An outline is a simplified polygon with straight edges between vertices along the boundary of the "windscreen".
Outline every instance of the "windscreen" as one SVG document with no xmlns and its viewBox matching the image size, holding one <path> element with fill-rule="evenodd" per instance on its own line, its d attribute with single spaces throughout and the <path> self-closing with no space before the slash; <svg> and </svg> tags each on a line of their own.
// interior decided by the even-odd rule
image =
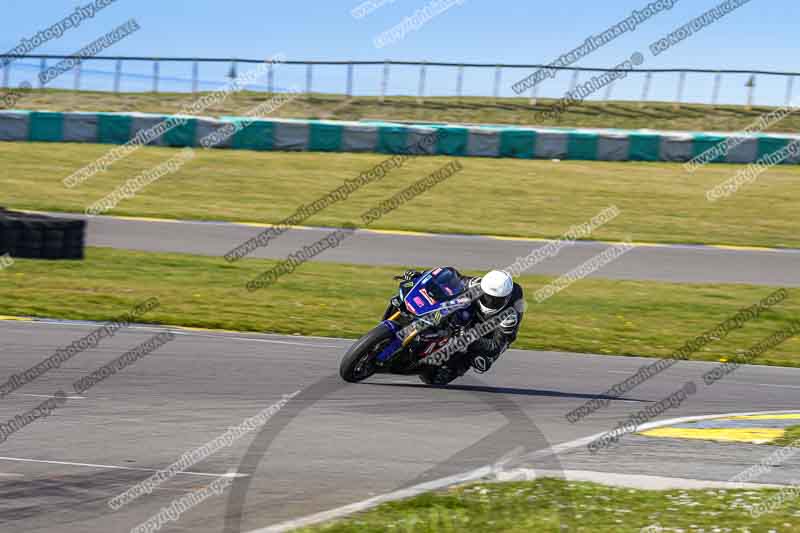
<svg viewBox="0 0 800 533">
<path fill-rule="evenodd" d="M 448 300 L 457 296 L 464 291 L 464 286 L 460 278 L 454 270 L 450 268 L 439 268 L 432 272 L 432 279 L 428 286 L 428 290 L 436 300 L 440 302 Z"/>
</svg>

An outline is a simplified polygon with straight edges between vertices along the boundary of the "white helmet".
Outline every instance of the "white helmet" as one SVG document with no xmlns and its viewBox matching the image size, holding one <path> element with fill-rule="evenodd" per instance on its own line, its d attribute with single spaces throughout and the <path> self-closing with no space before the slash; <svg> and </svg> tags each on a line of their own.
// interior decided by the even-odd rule
<svg viewBox="0 0 800 533">
<path fill-rule="evenodd" d="M 478 300 L 479 306 L 482 312 L 486 315 L 490 315 L 498 312 L 506 305 L 513 289 L 513 281 L 510 275 L 504 271 L 492 270 L 482 277 L 480 284 L 481 289 L 484 294 Z"/>
</svg>

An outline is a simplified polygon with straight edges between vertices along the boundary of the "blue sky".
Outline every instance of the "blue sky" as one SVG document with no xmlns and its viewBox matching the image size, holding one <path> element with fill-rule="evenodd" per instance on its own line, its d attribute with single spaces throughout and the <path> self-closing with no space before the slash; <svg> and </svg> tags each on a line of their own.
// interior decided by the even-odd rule
<svg viewBox="0 0 800 533">
<path fill-rule="evenodd" d="M 372 40 L 432 0 L 396 0 L 357 20 L 350 11 L 364 0 L 325 0 L 283 2 L 248 0 L 169 0 L 117 0 L 114 4 L 37 50 L 42 53 L 71 53 L 133 17 L 142 29 L 107 50 L 101 55 L 265 57 L 282 52 L 288 59 L 425 60 L 520 63 L 547 63 L 648 4 L 650 0 L 560 0 L 554 3 L 531 0 L 465 0 L 445 11 L 397 42 L 377 49 Z M 656 58 L 648 52 L 649 44 L 718 4 L 720 0 L 679 0 L 672 9 L 659 14 L 576 63 L 581 66 L 613 66 L 637 51 L 645 53 L 645 66 L 656 68 L 684 67 L 799 71 L 797 22 L 800 18 L 800 3 L 795 0 L 754 0 Z M 4 52 L 92 0 L 8 0 L 0 24 L 0 45 Z M 756 103 L 783 104 L 787 81 L 761 77 L 756 87 Z M 314 90 L 342 92 L 345 82 L 345 68 L 325 67 L 314 71 Z M 416 94 L 419 69 L 409 67 L 392 70 L 389 88 L 390 94 Z M 426 89 L 427 94 L 452 94 L 455 90 L 455 69 L 428 69 Z M 148 90 L 152 65 L 125 63 L 123 89 Z M 491 94 L 494 71 L 467 70 L 464 81 L 464 94 Z M 190 65 L 161 64 L 165 89 L 186 89 L 191 75 Z M 91 62 L 81 82 L 88 87 L 111 87 L 111 78 L 112 64 Z M 712 76 L 696 75 L 688 78 L 684 96 L 691 101 L 710 101 Z M 719 100 L 739 104 L 746 100 L 745 77 L 724 77 Z M 380 90 L 380 67 L 356 69 L 356 93 L 375 94 Z M 677 90 L 677 75 L 656 75 L 649 98 L 672 100 Z M 642 77 L 631 76 L 615 85 L 613 96 L 638 99 L 642 89 Z M 285 66 L 276 74 L 278 85 L 304 87 L 304 68 Z M 541 85 L 539 95 L 558 96 L 569 87 L 570 73 L 563 73 Z M 36 62 L 28 60 L 12 66 L 11 84 L 36 77 Z M 229 66 L 201 66 L 200 78 L 209 82 L 222 82 Z M 502 95 L 512 96 L 511 84 L 530 73 L 526 71 L 503 71 Z M 73 77 L 70 73 L 53 82 L 54 87 L 72 87 Z"/>
</svg>

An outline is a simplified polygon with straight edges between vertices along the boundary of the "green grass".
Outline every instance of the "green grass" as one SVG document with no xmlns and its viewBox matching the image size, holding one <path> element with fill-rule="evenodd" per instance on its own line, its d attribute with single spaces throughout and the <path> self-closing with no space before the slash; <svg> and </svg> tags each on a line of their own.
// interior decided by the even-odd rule
<svg viewBox="0 0 800 533">
<path fill-rule="evenodd" d="M 797 446 L 797 444 L 800 440 L 800 425 L 795 425 L 787 428 L 784 434 L 780 437 L 771 442 L 770 444 L 778 446 L 788 446 L 792 445 Z"/>
<path fill-rule="evenodd" d="M 664 163 L 628 163 L 462 158 L 463 171 L 374 223 L 375 228 L 528 237 L 560 237 L 571 225 L 583 223 L 612 203 L 621 210 L 621 216 L 594 232 L 595 239 L 620 240 L 630 237 L 639 242 L 735 244 L 800 248 L 797 222 L 800 218 L 800 168 L 785 166 L 773 168 L 729 198 L 715 203 L 706 202 L 704 191 L 734 175 L 741 165 L 711 165 L 690 176 L 680 165 Z M 197 157 L 178 170 L 145 187 L 135 198 L 123 200 L 110 214 L 239 221 L 277 222 L 291 215 L 300 205 L 310 203 L 385 159 L 381 154 L 257 152 L 229 150 L 197 151 Z M 176 155 L 176 149 L 145 147 L 74 189 L 64 188 L 62 179 L 107 152 L 110 145 L 41 143 L 0 143 L 2 201 L 5 207 L 80 212 L 130 178 Z M 367 185 L 305 221 L 309 225 L 341 226 L 349 221 L 360 225 L 360 215 L 405 187 L 448 163 L 449 157 L 418 157 L 389 172 L 383 180 Z"/>
<path fill-rule="evenodd" d="M 141 319 L 148 322 L 237 330 L 358 338 L 376 325 L 397 285 L 392 277 L 406 267 L 376 267 L 308 262 L 270 287 L 249 293 L 243 288 L 246 282 L 276 262 L 268 260 L 247 259 L 231 264 L 221 258 L 90 248 L 85 262 L 19 260 L 11 267 L 0 271 L 0 314 L 99 320 L 114 318 L 148 297 L 159 297 L 161 306 Z M 540 275 L 520 278 L 529 306 L 515 347 L 519 348 L 627 355 L 666 356 L 689 340 L 733 316 L 739 309 L 754 304 L 775 289 L 742 285 L 704 285 L 586 279 L 578 282 L 541 304 L 534 303 L 533 292 L 551 279 Z M 706 360 L 735 356 L 774 332 L 784 329 L 800 315 L 800 290 L 790 290 L 788 298 L 724 339 L 710 344 L 692 358 Z M 792 339 L 767 353 L 755 363 L 800 366 L 800 338 Z"/>
<path fill-rule="evenodd" d="M 555 479 L 543 479 L 532 482 L 472 484 L 382 505 L 374 509 L 339 521 L 299 530 L 306 533 L 364 533 L 393 531 L 397 533 L 453 533 L 457 532 L 518 533 L 555 533 L 561 531 L 581 533 L 638 533 L 647 526 L 660 526 L 665 532 L 742 531 L 786 533 L 800 529 L 800 512 L 795 501 L 789 500 L 769 513 L 753 518 L 748 511 L 750 505 L 768 502 L 778 491 L 773 489 L 756 491 L 738 490 L 697 490 L 649 491 L 610 487 L 591 483 L 571 482 Z M 559 524 L 570 528 L 561 530 Z"/>
<path fill-rule="evenodd" d="M 308 118 L 326 118 L 346 120 L 358 120 L 364 118 L 416 121 L 503 124 L 574 127 L 625 128 L 643 128 L 704 131 L 741 131 L 761 115 L 775 108 L 728 105 L 716 106 L 697 104 L 683 105 L 677 110 L 671 103 L 649 102 L 644 106 L 637 102 L 612 101 L 605 105 L 598 102 L 586 102 L 571 107 L 556 120 L 543 120 L 540 115 L 554 104 L 554 99 L 539 99 L 535 107 L 531 107 L 528 98 L 501 98 L 497 100 L 485 97 L 431 97 L 418 104 L 415 97 L 389 96 L 382 105 L 377 97 L 359 97 L 348 99 L 342 95 L 314 94 L 310 97 L 301 97 L 273 113 L 277 117 Z M 201 96 L 184 93 L 123 93 L 116 95 L 109 92 L 76 91 L 53 89 L 34 89 L 20 99 L 15 107 L 22 109 L 62 111 L 132 111 L 158 113 L 173 113 Z M 210 116 L 240 115 L 268 99 L 269 94 L 247 91 L 228 95 L 224 102 L 208 108 L 203 114 Z M 800 129 L 800 115 L 787 117 L 768 131 L 795 132 Z"/>
</svg>

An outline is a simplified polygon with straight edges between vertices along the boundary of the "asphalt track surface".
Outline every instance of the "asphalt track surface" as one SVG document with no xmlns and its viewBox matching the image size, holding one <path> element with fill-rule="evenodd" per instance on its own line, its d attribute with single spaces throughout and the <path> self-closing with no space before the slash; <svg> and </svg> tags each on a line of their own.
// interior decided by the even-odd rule
<svg viewBox="0 0 800 533">
<path fill-rule="evenodd" d="M 790 287 L 800 287 L 800 250 L 755 250 L 686 245 L 644 245 L 632 250 L 591 275 L 599 278 L 691 283 L 738 283 Z M 489 237 L 453 235 L 412 235 L 395 232 L 357 231 L 337 248 L 327 250 L 315 257 L 315 261 L 372 265 L 415 266 L 450 265 L 462 269 L 481 269 L 502 268 L 527 255 L 547 241 L 502 239 Z M 101 216 L 90 218 L 87 231 L 87 245 L 159 252 L 175 252 L 214 256 L 221 256 L 264 229 L 250 225 L 226 223 L 135 220 Z M 562 275 L 608 248 L 609 244 L 597 242 L 578 242 L 562 249 L 559 254 L 529 269 L 526 274 Z M 291 253 L 322 238 L 333 230 L 324 228 L 291 229 L 255 251 L 249 257 L 284 259 Z M 59 215 L 84 218 L 79 215 Z"/>
<path fill-rule="evenodd" d="M 521 444 L 530 452 L 610 429 L 627 415 L 665 397 L 693 379 L 699 384 L 697 393 L 662 417 L 793 409 L 800 403 L 800 368 L 744 367 L 711 387 L 705 387 L 700 376 L 713 363 L 681 362 L 574 425 L 563 415 L 638 370 L 644 359 L 510 350 L 492 371 L 478 379 L 467 376 L 446 390 L 422 386 L 414 377 L 379 376 L 357 385 L 341 383 L 336 375 L 339 358 L 352 341 L 340 339 L 189 331 L 175 331 L 176 339 L 66 403 L 48 418 L 37 420 L 7 438 L 0 456 L 0 531 L 81 533 L 129 531 L 176 498 L 230 471 L 249 476 L 236 478 L 231 494 L 239 487 L 245 493 L 241 532 L 355 502 L 424 480 L 463 472 L 493 461 Z M 725 481 L 770 453 L 762 446 L 632 436 L 592 456 L 584 446 L 531 466 Z M 0 400 L 3 421 L 32 408 L 59 389 L 72 393 L 71 383 L 164 329 L 147 326 L 125 329 Z M 265 408 L 297 390 L 303 391 L 266 423 L 265 433 L 243 438 L 114 513 L 106 504 L 108 499 Z M 89 324 L 0 321 L 0 374 L 5 377 L 34 365 L 93 329 Z M 160 531 L 221 532 L 231 508 L 228 494 L 208 499 Z M 788 483 L 800 468 L 797 456 L 758 480 L 763 483 Z"/>
</svg>

